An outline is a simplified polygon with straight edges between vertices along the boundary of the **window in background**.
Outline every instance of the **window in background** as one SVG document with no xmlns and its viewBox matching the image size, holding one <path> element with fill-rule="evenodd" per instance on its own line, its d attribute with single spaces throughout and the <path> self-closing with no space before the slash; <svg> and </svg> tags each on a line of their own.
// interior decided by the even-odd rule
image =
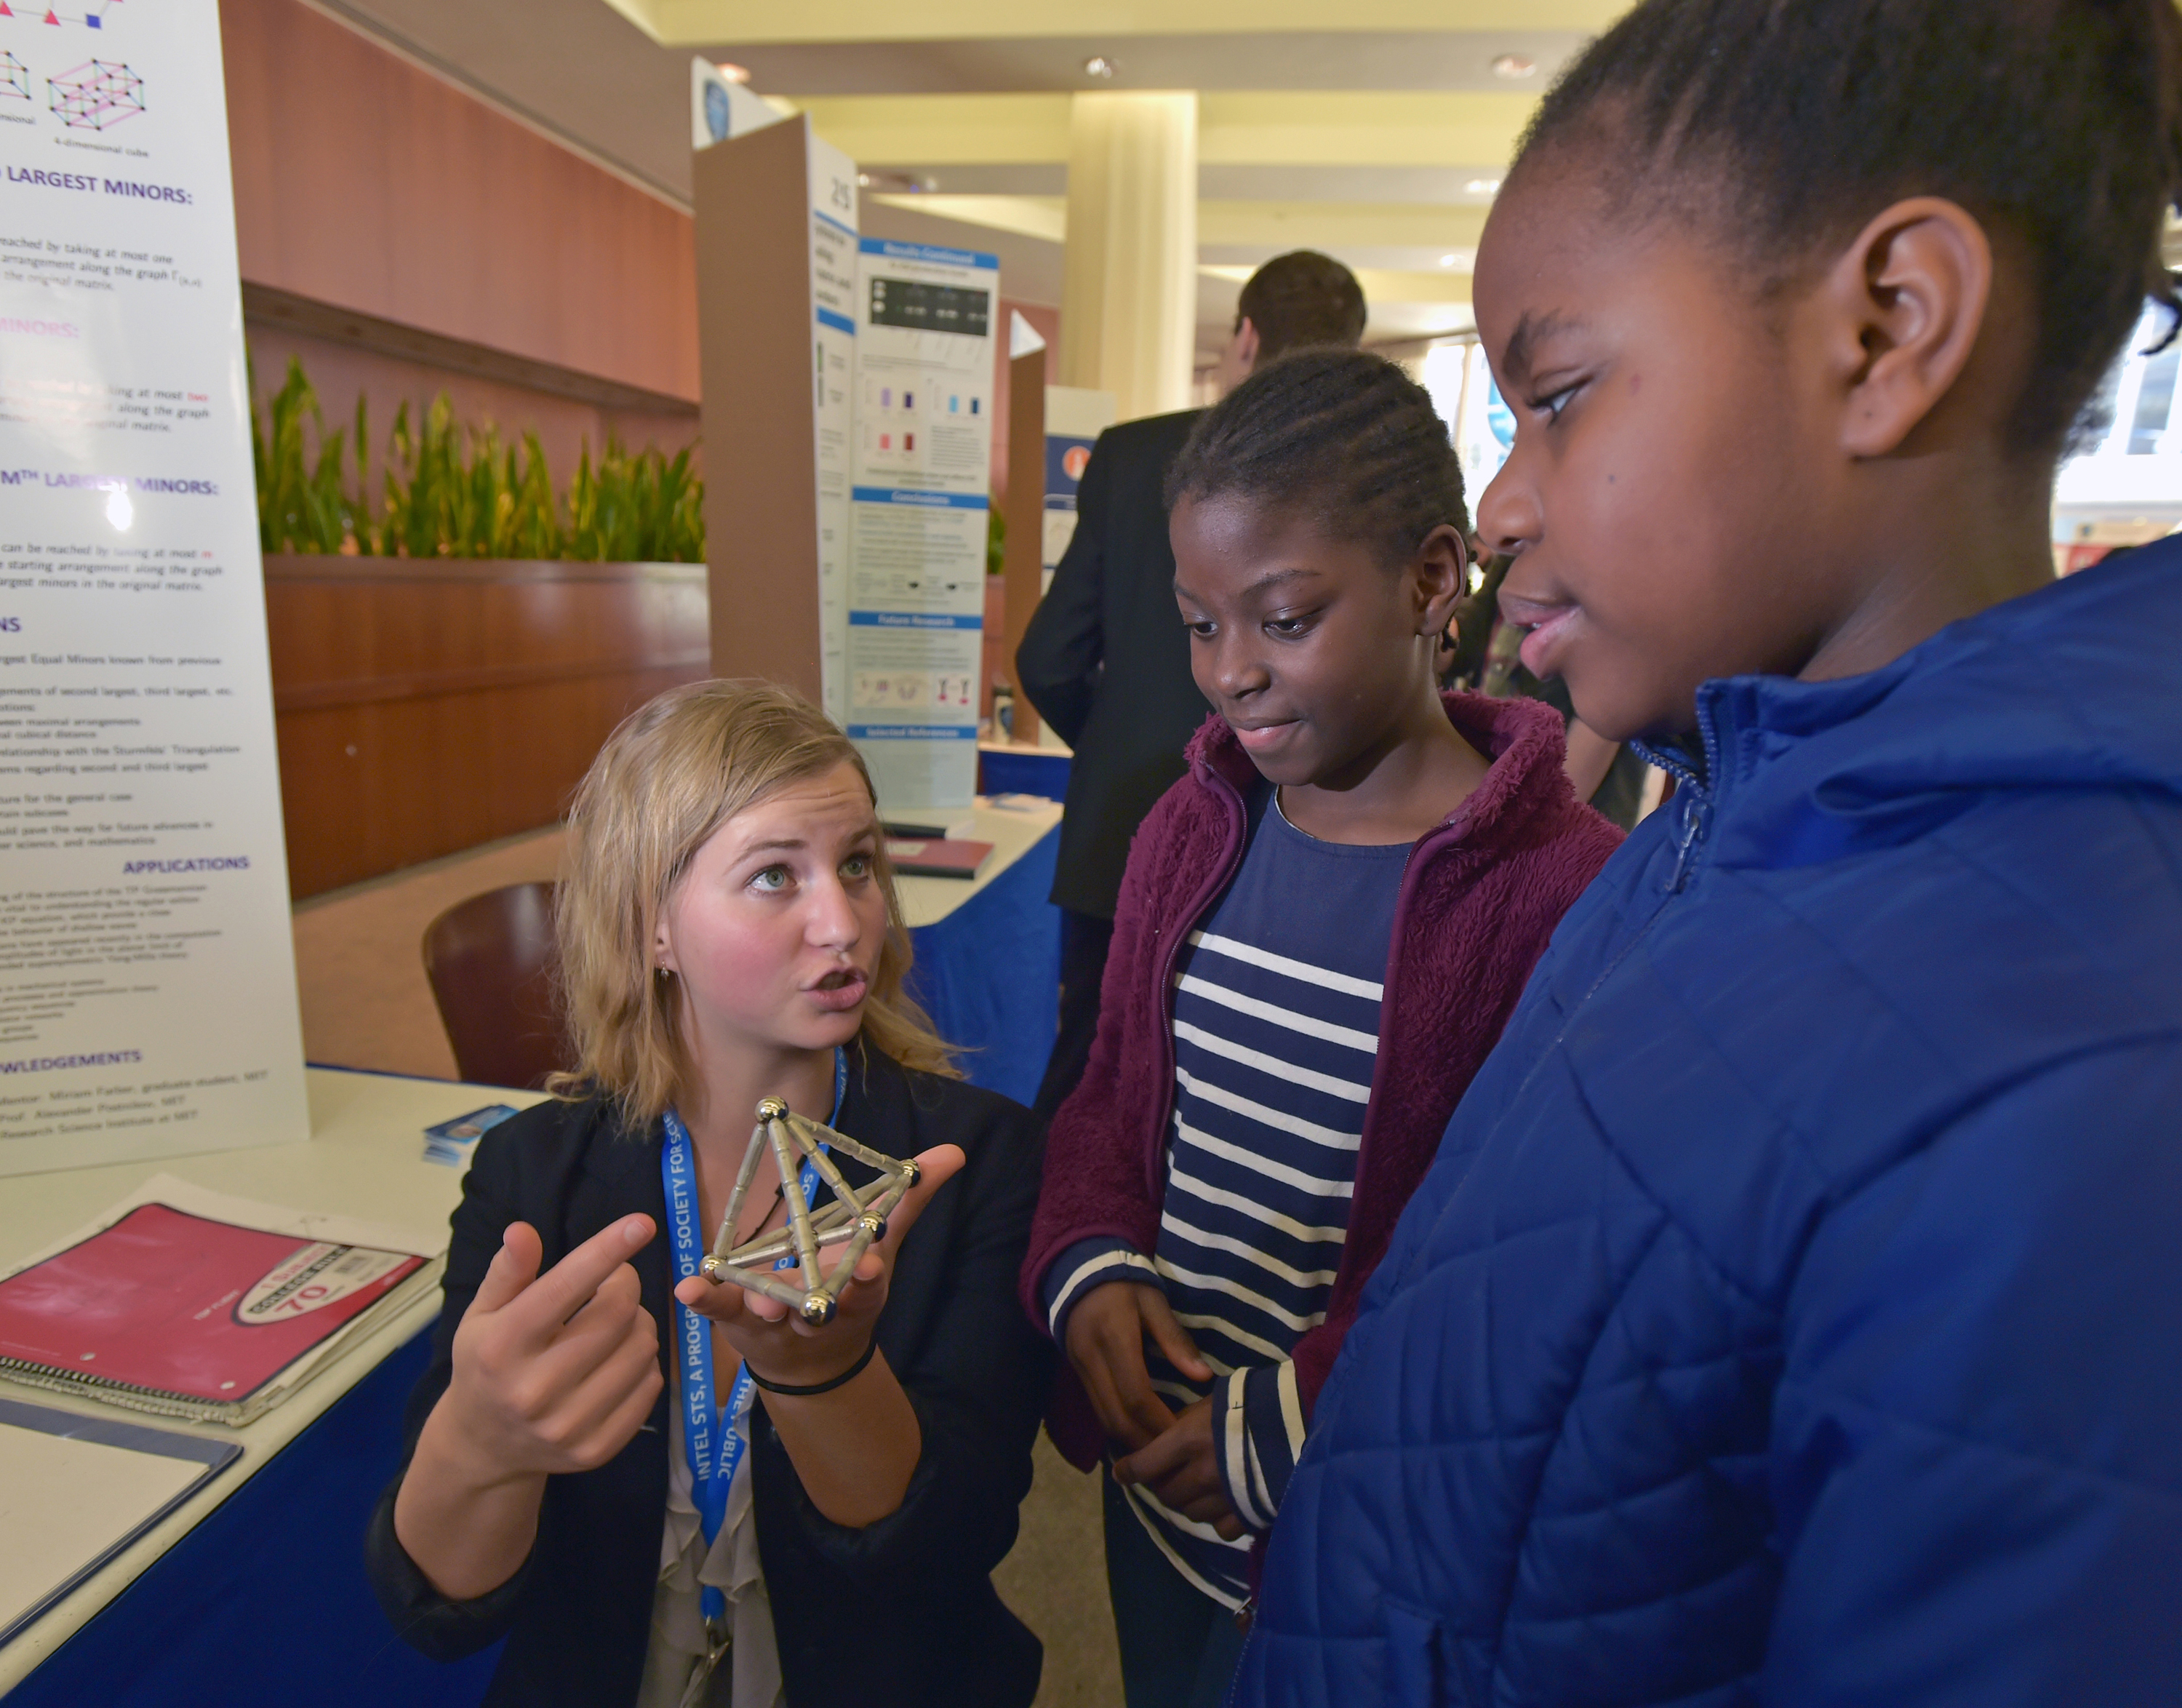
<svg viewBox="0 0 2182 1708">
<path fill-rule="evenodd" d="M 1514 442 L 1515 419 L 1498 391 L 1481 344 L 1472 337 L 1435 345 L 1426 351 L 1421 365 L 1420 380 L 1448 429 L 1461 465 L 1465 491 L 1474 511 L 1476 498 L 1498 472 Z"/>
<path fill-rule="evenodd" d="M 2182 377 L 2182 346 L 2157 350 L 2169 330 L 2167 310 L 2150 307 L 2101 391 L 2098 408 L 2104 424 L 2095 440 L 2061 465 L 2056 483 L 2052 533 L 2057 563 L 2064 573 L 2097 560 L 2106 551 L 2158 537 L 2182 525 L 2182 422 L 2176 419 L 2178 377 Z"/>
</svg>

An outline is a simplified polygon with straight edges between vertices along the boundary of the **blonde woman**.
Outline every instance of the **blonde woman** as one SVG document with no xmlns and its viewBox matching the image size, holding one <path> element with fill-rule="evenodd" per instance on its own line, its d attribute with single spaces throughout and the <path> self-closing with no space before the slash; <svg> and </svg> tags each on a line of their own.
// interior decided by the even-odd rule
<svg viewBox="0 0 2182 1708">
<path fill-rule="evenodd" d="M 582 1067 L 559 1095 L 481 1140 L 457 1212 L 435 1356 L 409 1407 L 409 1459 L 375 1513 L 368 1546 L 374 1587 L 403 1636 L 428 1655 L 452 1659 L 508 1638 L 487 1701 L 527 1705 L 1021 1705 L 1036 1693 L 1040 1645 L 999 1601 L 988 1576 L 1012 1543 L 1049 1366 L 1013 1294 L 1038 1186 L 1042 1138 L 1027 1110 L 964 1083 L 902 985 L 910 959 L 867 772 L 847 739 L 806 702 L 766 685 L 714 680 L 669 691 L 634 714 L 610 738 L 575 799 L 559 916 L 566 1003 Z M 887 1155 L 917 1157 L 923 1177 L 822 1328 L 690 1271 L 726 1209 L 759 1100 L 777 1095 Z M 768 1156 L 745 1201 L 744 1239 L 783 1221 L 780 1185 Z"/>
</svg>

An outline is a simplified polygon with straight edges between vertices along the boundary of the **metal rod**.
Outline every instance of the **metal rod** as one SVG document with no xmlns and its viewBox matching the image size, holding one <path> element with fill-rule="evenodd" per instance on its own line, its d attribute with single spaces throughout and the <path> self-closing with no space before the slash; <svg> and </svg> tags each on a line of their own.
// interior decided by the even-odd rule
<svg viewBox="0 0 2182 1708">
<path fill-rule="evenodd" d="M 819 1273 L 817 1242 L 800 1184 L 800 1170 L 791 1164 L 789 1149 L 794 1128 L 786 1119 L 773 1123 L 770 1133 L 783 1184 L 783 1192 L 806 1287 L 817 1283 Z"/>
<path fill-rule="evenodd" d="M 853 1205 L 859 1214 L 863 1207 L 861 1195 L 846 1180 L 822 1147 L 814 1147 L 811 1153 L 813 1164 L 821 1176 L 832 1189 L 838 1201 L 845 1206 Z"/>
<path fill-rule="evenodd" d="M 717 1284 L 733 1284 L 750 1291 L 761 1293 L 789 1307 L 801 1311 L 808 1299 L 807 1290 L 778 1278 L 773 1271 L 763 1269 L 745 1269 L 708 1257 L 703 1268 L 706 1278 Z"/>
<path fill-rule="evenodd" d="M 755 1240 L 721 1260 L 723 1263 L 738 1267 L 753 1266 L 795 1254 L 791 1229 L 781 1228 L 760 1241 Z M 817 1232 L 817 1243 L 821 1251 L 853 1238 L 854 1222 L 846 1222 Z"/>
<path fill-rule="evenodd" d="M 837 1300 L 853 1276 L 854 1269 L 871 1245 L 880 1223 L 878 1217 L 867 1216 L 859 1219 L 856 1228 L 832 1276 L 828 1277 L 822 1289 L 829 1299 Z"/>
<path fill-rule="evenodd" d="M 734 1229 L 738 1227 L 747 1195 L 761 1156 L 761 1146 L 767 1129 L 762 1121 L 755 1126 L 736 1179 L 727 1211 L 712 1245 L 712 1255 L 725 1258 L 732 1250 Z"/>
</svg>

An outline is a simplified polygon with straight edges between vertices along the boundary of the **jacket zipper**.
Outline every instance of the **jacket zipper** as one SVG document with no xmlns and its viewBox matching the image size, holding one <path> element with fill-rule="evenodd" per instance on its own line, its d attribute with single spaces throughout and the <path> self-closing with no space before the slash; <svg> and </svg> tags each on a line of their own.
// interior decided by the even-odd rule
<svg viewBox="0 0 2182 1708">
<path fill-rule="evenodd" d="M 1702 780 L 1676 754 L 1640 743 L 1633 744 L 1642 757 L 1676 779 L 1678 801 L 1686 801 L 1675 867 L 1667 886 L 1667 894 L 1681 894 L 1690 877 L 1692 864 L 1708 827 L 1714 803 L 1710 784 L 1719 774 L 1719 751 L 1712 718 L 1701 707 L 1697 721 L 1705 753 L 1706 775 Z"/>
</svg>

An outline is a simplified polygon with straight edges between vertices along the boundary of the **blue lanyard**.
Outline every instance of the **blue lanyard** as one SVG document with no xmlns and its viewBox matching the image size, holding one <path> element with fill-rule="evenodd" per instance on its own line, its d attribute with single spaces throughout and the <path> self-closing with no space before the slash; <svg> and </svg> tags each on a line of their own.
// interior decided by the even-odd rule
<svg viewBox="0 0 2182 1708">
<path fill-rule="evenodd" d="M 739 1371 L 724 1409 L 715 1408 L 712 1340 L 707 1321 L 676 1299 L 673 1304 L 680 1366 L 684 1450 L 691 1471 L 693 1498 L 709 1550 L 723 1523 L 728 1493 L 746 1444 L 728 1422 L 747 1405 L 753 1383 L 746 1367 Z M 697 1273 L 704 1246 L 696 1226 L 698 1210 L 693 1144 L 678 1113 L 670 1108 L 664 1114 L 665 1136 L 662 1163 L 675 1285 Z M 845 1092 L 847 1073 L 845 1051 L 835 1049 L 834 1102 L 828 1125 L 838 1123 Z M 724 1596 L 718 1589 L 705 1585 L 701 1598 L 701 1613 L 709 1626 L 724 1616 Z M 807 1204 L 820 1178 L 814 1165 L 806 1160 L 798 1178 Z M 792 1267 L 794 1258 L 784 1256 L 775 1267 Z"/>
</svg>

